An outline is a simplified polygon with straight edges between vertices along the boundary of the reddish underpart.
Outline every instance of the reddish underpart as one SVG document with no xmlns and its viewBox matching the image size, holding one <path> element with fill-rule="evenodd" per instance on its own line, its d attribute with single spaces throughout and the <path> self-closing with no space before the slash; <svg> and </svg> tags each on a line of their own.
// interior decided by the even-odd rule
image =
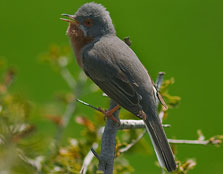
<svg viewBox="0 0 223 174">
<path fill-rule="evenodd" d="M 76 23 L 69 23 L 69 26 L 67 30 L 67 34 L 70 38 L 72 46 L 73 47 L 76 59 L 79 66 L 82 67 L 82 63 L 81 59 L 82 59 L 81 55 L 81 51 L 84 46 L 90 43 L 93 39 L 93 38 L 88 37 L 84 36 L 84 32 L 80 29 L 80 25 L 77 21 Z"/>
<path fill-rule="evenodd" d="M 67 19 L 61 18 L 61 20 L 62 20 L 69 23 L 68 29 L 67 30 L 67 34 L 70 38 L 72 46 L 73 47 L 76 59 L 79 66 L 82 67 L 82 62 L 81 51 L 84 46 L 90 43 L 93 39 L 93 38 L 88 37 L 84 35 L 84 32 L 80 29 L 80 25 L 79 21 L 76 20 L 75 15 L 66 15 L 66 14 L 62 16 L 65 16 L 71 19 Z M 87 25 L 91 26 L 93 23 L 92 21 L 88 20 L 87 22 L 86 20 L 86 25 Z"/>
</svg>

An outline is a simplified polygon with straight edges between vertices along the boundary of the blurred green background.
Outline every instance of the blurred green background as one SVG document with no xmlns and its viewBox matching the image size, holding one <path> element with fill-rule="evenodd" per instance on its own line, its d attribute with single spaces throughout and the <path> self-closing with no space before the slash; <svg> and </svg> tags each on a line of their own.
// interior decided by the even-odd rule
<svg viewBox="0 0 223 174">
<path fill-rule="evenodd" d="M 102 3 L 109 10 L 119 37 L 122 38 L 129 36 L 133 42 L 131 46 L 145 66 L 154 80 L 158 72 L 162 71 L 166 72 L 166 78 L 174 77 L 176 82 L 171 89 L 172 94 L 180 96 L 182 99 L 180 106 L 176 109 L 169 111 L 167 122 L 173 126 L 167 132 L 168 137 L 174 137 L 180 139 L 197 139 L 196 130 L 201 129 L 206 137 L 218 134 L 223 134 L 223 128 L 222 124 L 223 120 L 221 108 L 223 95 L 222 90 L 223 84 L 222 80 L 223 50 L 223 25 L 222 21 L 223 17 L 223 2 L 218 0 L 143 0 L 139 1 L 119 0 L 95 0 L 95 2 Z M 24 0 L 16 1 L 0 0 L 0 57 L 4 58 L 17 69 L 17 76 L 13 91 L 24 95 L 39 106 L 46 104 L 54 100 L 55 91 L 65 91 L 69 89 L 67 85 L 60 76 L 55 73 L 46 65 L 42 64 L 39 60 L 39 56 L 48 50 L 49 46 L 53 44 L 65 45 L 69 45 L 69 41 L 65 33 L 67 24 L 60 20 L 60 14 L 65 13 L 73 13 L 86 1 L 76 0 L 57 1 L 49 0 L 42 0 L 34 1 Z M 198 164 L 191 173 L 208 173 L 221 174 L 223 170 L 223 149 L 212 146 L 205 147 L 198 145 L 179 145 L 177 149 L 179 159 L 184 160 L 188 158 L 195 157 Z M 128 155 L 131 164 L 135 169 L 135 173 L 145 174 L 150 173 L 160 173 L 158 168 L 154 166 L 155 155 L 149 156 L 140 153 Z M 53 135 L 54 127 L 49 125 L 43 120 L 38 120 L 38 115 L 36 115 L 36 123 L 41 133 L 45 136 Z M 81 98 L 94 104 L 99 106 L 104 100 L 100 95 L 89 95 Z M 79 127 L 72 126 L 67 133 L 70 136 L 79 137 Z M 73 73 L 77 72 L 78 68 L 75 61 L 73 59 Z M 94 112 L 88 109 L 89 114 Z M 78 112 L 82 112 L 79 108 Z"/>
</svg>

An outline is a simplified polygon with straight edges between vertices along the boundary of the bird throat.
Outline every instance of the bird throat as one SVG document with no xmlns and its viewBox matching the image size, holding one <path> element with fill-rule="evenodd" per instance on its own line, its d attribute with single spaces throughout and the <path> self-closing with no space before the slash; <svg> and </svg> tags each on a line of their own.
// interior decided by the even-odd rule
<svg viewBox="0 0 223 174">
<path fill-rule="evenodd" d="M 79 24 L 75 24 L 71 23 L 70 24 L 67 30 L 67 35 L 69 36 L 70 40 L 71 43 L 73 48 L 76 59 L 77 62 L 80 67 L 82 67 L 82 57 L 81 52 L 84 46 L 90 43 L 93 39 L 94 38 L 86 37 L 81 29 L 80 30 Z"/>
</svg>

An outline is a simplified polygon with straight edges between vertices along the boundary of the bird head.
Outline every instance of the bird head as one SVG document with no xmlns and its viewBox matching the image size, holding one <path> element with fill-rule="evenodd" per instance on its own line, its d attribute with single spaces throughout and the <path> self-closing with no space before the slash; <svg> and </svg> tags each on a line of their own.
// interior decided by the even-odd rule
<svg viewBox="0 0 223 174">
<path fill-rule="evenodd" d="M 103 36 L 108 34 L 112 34 L 114 35 L 116 33 L 110 16 L 109 13 L 102 5 L 94 3 L 90 2 L 92 3 L 87 3 L 80 7 L 77 12 L 73 15 L 63 14 L 63 16 L 65 16 L 69 18 L 69 19 L 60 18 L 63 20 L 69 22 L 69 26 L 67 32 L 68 36 L 73 37 L 77 37 L 75 38 L 82 37 L 95 38 Z"/>
</svg>

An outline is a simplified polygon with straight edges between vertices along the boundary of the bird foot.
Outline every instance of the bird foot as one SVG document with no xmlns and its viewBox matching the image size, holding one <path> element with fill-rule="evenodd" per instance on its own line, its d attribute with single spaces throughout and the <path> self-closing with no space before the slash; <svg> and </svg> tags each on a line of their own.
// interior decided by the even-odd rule
<svg viewBox="0 0 223 174">
<path fill-rule="evenodd" d="M 100 108 L 99 107 L 99 111 L 103 113 L 105 116 L 106 117 L 110 118 L 111 119 L 115 122 L 118 123 L 119 122 L 113 115 L 113 113 L 119 109 L 120 107 L 120 105 L 116 105 L 115 107 L 110 110 L 106 111 L 108 110 L 104 110 Z"/>
<path fill-rule="evenodd" d="M 147 116 L 144 111 L 141 110 L 141 112 L 140 110 L 137 116 L 145 121 L 147 118 Z"/>
</svg>

